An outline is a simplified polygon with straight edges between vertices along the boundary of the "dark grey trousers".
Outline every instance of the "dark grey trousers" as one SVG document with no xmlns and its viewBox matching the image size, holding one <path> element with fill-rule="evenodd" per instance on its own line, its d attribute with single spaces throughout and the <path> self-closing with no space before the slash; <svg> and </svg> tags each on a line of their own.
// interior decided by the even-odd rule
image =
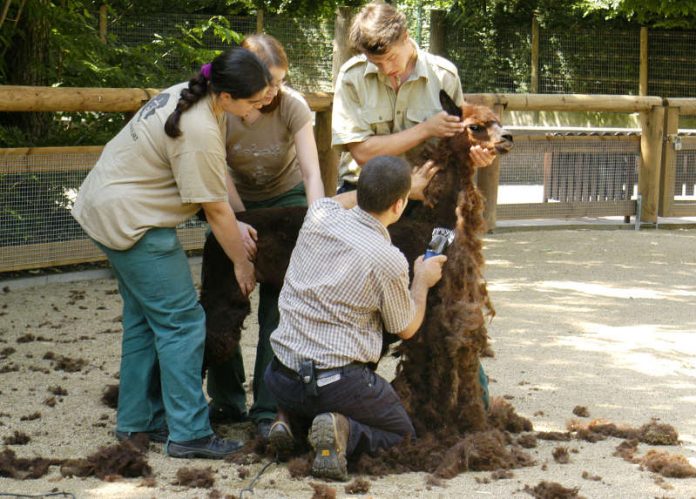
<svg viewBox="0 0 696 499">
<path fill-rule="evenodd" d="M 408 435 L 415 437 L 415 431 L 411 421 L 397 395 L 389 383 L 366 366 L 357 368 L 352 366 L 341 373 L 341 379 L 325 386 L 318 387 L 318 395 L 314 396 L 305 394 L 305 387 L 299 377 L 293 376 L 278 367 L 276 360 L 268 366 L 265 375 L 265 383 L 275 398 L 280 408 L 290 417 L 293 430 L 303 432 L 298 437 L 304 437 L 316 415 L 326 412 L 337 412 L 347 417 L 350 424 L 350 433 L 347 448 L 347 456 L 364 452 L 372 454 L 381 448 L 387 448 L 400 442 Z"/>
</svg>

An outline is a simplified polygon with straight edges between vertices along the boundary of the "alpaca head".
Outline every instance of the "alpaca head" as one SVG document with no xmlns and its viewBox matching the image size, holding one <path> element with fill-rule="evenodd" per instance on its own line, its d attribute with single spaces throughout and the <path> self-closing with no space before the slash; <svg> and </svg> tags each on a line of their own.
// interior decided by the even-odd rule
<svg viewBox="0 0 696 499">
<path fill-rule="evenodd" d="M 465 124 L 465 132 L 452 138 L 455 143 L 450 146 L 454 149 L 467 149 L 474 145 L 478 145 L 497 154 L 504 154 L 510 151 L 513 146 L 512 135 L 500 125 L 498 118 L 488 107 L 466 103 L 461 107 L 457 106 L 451 98 L 445 91 L 441 89 L 439 97 L 444 111 L 451 115 L 459 117 Z"/>
<path fill-rule="evenodd" d="M 444 111 L 459 118 L 465 125 L 464 131 L 457 135 L 429 143 L 424 150 L 422 160 L 430 159 L 440 166 L 440 170 L 433 178 L 424 192 L 426 206 L 436 211 L 439 220 L 449 213 L 454 217 L 454 207 L 457 201 L 458 192 L 473 185 L 473 178 L 476 169 L 471 164 L 469 153 L 472 146 L 478 145 L 496 154 L 505 154 L 513 148 L 512 135 L 501 126 L 497 116 L 488 107 L 466 103 L 461 107 L 457 106 L 447 93 L 441 89 L 440 100 Z"/>
</svg>

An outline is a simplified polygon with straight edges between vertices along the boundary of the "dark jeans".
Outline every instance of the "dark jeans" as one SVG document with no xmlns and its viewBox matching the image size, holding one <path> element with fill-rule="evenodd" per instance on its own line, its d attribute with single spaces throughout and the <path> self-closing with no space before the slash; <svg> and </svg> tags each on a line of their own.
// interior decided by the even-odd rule
<svg viewBox="0 0 696 499">
<path fill-rule="evenodd" d="M 415 431 L 409 417 L 395 392 L 389 383 L 366 366 L 347 369 L 341 374 L 341 379 L 323 387 L 318 387 L 318 397 L 306 395 L 304 385 L 300 380 L 276 368 L 276 362 L 272 362 L 268 367 L 265 374 L 265 382 L 267 387 L 275 397 L 279 407 L 287 413 L 294 428 L 298 428 L 305 435 L 316 415 L 326 412 L 337 412 L 347 417 L 350 424 L 350 433 L 347 448 L 347 455 L 359 454 L 363 452 L 374 453 L 379 449 L 390 447 L 402 441 L 405 436 L 410 435 L 415 436 Z"/>
</svg>

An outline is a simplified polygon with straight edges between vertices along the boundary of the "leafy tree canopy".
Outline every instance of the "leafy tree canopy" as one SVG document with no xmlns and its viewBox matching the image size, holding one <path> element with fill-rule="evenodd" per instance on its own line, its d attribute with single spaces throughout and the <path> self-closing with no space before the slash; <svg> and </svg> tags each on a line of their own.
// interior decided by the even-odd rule
<svg viewBox="0 0 696 499">
<path fill-rule="evenodd" d="M 649 27 L 672 28 L 696 28 L 696 0 L 585 0 L 580 3 L 585 12 L 589 14 L 600 13 L 607 19 L 624 18 L 630 21 L 634 21 Z"/>
</svg>

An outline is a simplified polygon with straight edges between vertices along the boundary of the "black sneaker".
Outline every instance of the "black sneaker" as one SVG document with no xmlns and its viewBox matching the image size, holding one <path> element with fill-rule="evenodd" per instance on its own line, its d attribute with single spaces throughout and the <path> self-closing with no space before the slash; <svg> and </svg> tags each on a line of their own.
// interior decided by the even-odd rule
<svg viewBox="0 0 696 499">
<path fill-rule="evenodd" d="M 170 441 L 167 447 L 167 454 L 172 457 L 179 458 L 195 458 L 222 459 L 238 451 L 242 448 L 242 443 L 238 441 L 223 439 L 214 434 L 209 436 L 193 440 L 182 442 L 176 442 Z"/>
<path fill-rule="evenodd" d="M 209 419 L 211 423 L 219 423 L 223 424 L 228 423 L 241 423 L 248 420 L 248 412 L 240 412 L 236 407 L 225 405 L 220 406 L 211 401 L 208 403 L 209 413 Z"/>
<path fill-rule="evenodd" d="M 274 420 L 268 419 L 262 419 L 257 423 L 256 428 L 256 432 L 259 437 L 264 441 L 268 441 L 270 430 Z"/>
<path fill-rule="evenodd" d="M 346 450 L 349 436 L 349 422 L 345 416 L 337 413 L 321 413 L 314 418 L 309 435 L 309 441 L 316 453 L 311 472 L 314 477 L 343 481 L 348 481 Z"/>
<path fill-rule="evenodd" d="M 142 432 L 125 432 L 117 430 L 114 433 L 117 440 L 121 441 L 133 439 L 135 437 L 140 434 L 143 434 L 147 436 L 151 442 L 162 443 L 166 443 L 168 439 L 169 433 L 167 428 L 160 429 Z"/>
</svg>

